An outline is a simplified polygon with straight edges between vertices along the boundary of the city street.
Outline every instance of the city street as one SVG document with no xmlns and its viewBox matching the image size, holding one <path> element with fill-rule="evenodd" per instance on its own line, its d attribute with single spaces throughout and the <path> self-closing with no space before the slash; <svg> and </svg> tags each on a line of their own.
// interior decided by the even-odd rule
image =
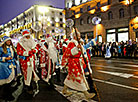
<svg viewBox="0 0 138 102">
<path fill-rule="evenodd" d="M 93 58 L 92 62 L 91 66 L 92 64 L 94 79 L 99 90 L 99 91 L 101 98 L 101 102 L 137 102 L 138 98 L 137 95 L 138 97 L 138 60 L 128 59 L 114 59 L 106 60 L 102 58 Z"/>
<path fill-rule="evenodd" d="M 137 102 L 138 98 L 138 60 L 128 59 L 117 59 L 115 58 L 108 60 L 105 59 L 100 57 L 94 57 L 96 58 L 92 58 L 91 65 L 93 69 L 93 71 L 94 81 L 98 89 L 99 95 L 100 93 L 101 102 Z M 40 93 L 33 99 L 29 97 L 25 97 L 25 94 L 22 94 L 19 98 L 19 102 L 24 101 L 26 100 L 27 102 L 30 101 L 41 102 L 45 101 L 56 102 L 54 101 L 63 102 L 69 101 L 74 102 L 98 102 L 98 101 L 97 97 L 93 97 L 95 98 L 91 100 L 86 100 L 82 92 L 77 93 L 73 90 L 68 90 L 74 92 L 74 94 L 68 97 L 62 95 L 63 83 L 64 77 L 65 79 L 66 74 L 61 73 L 61 81 L 63 82 L 58 83 L 54 80 L 56 88 L 54 89 L 50 89 L 50 87 L 45 83 L 41 81 L 40 84 Z M 53 91 L 48 91 L 51 90 Z"/>
</svg>

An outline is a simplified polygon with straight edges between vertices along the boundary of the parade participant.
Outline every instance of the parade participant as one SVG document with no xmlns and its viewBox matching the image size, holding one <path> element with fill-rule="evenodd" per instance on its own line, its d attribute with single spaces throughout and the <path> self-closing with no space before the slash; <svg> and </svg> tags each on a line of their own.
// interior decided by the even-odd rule
<svg viewBox="0 0 138 102">
<path fill-rule="evenodd" d="M 41 40 L 41 46 L 38 53 L 39 59 L 39 63 L 41 70 L 41 77 L 44 81 L 49 82 L 49 79 L 51 79 L 51 72 L 52 74 L 51 65 L 51 60 L 49 54 L 48 48 L 48 44 L 47 44 L 46 40 Z"/>
<path fill-rule="evenodd" d="M 110 51 L 111 47 L 111 43 L 107 43 L 106 47 L 106 51 L 105 58 L 109 59 L 110 57 L 111 59 L 111 52 Z"/>
<path fill-rule="evenodd" d="M 3 38 L 3 42 L 1 43 L 0 50 L 0 85 L 4 85 L 4 90 L 3 95 L 2 95 L 5 100 L 9 101 L 14 100 L 14 97 L 12 95 L 12 90 L 11 86 L 17 72 L 16 69 L 16 63 L 15 61 L 17 56 L 16 55 L 16 51 L 11 41 L 11 38 L 7 37 L 9 36 L 4 36 Z"/>
<path fill-rule="evenodd" d="M 51 67 L 49 71 L 51 74 L 49 79 L 48 80 L 50 84 L 51 87 L 55 87 L 54 86 L 52 83 L 52 75 L 54 74 L 57 61 L 57 51 L 55 43 L 55 41 L 50 34 L 47 34 L 46 37 L 47 44 L 48 52 L 49 57 L 51 62 L 51 66 L 49 67 Z"/>
<path fill-rule="evenodd" d="M 27 90 L 28 93 L 34 95 L 34 96 L 39 92 L 38 85 L 38 81 L 39 79 L 36 73 L 35 66 L 35 55 L 38 51 L 38 48 L 36 43 L 30 34 L 30 30 L 26 29 L 22 32 L 23 37 L 22 37 L 17 45 L 17 53 L 20 57 L 20 59 L 19 59 L 22 71 L 24 78 L 24 82 L 26 86 Z"/>
<path fill-rule="evenodd" d="M 63 42 L 62 50 L 64 55 L 64 53 L 67 48 L 67 46 L 69 42 L 68 38 L 67 40 L 66 38 Z"/>
<path fill-rule="evenodd" d="M 84 60 L 82 57 L 80 49 L 81 47 L 83 50 L 83 54 L 84 52 L 84 48 L 80 45 L 78 44 L 76 35 L 75 34 L 74 32 L 73 35 L 72 33 L 73 37 L 73 38 L 68 45 L 68 46 L 63 56 L 62 62 L 62 66 L 67 66 L 68 68 L 68 74 L 64 82 L 63 94 L 70 95 L 73 93 L 67 91 L 67 88 L 69 88 L 79 91 L 83 92 L 87 99 L 88 98 L 93 98 L 95 95 L 95 93 L 90 93 L 87 91 L 89 88 L 88 84 L 85 77 L 84 70 L 86 67 Z M 80 39 L 80 35 L 78 32 L 77 36 L 78 34 L 79 41 Z"/>
</svg>

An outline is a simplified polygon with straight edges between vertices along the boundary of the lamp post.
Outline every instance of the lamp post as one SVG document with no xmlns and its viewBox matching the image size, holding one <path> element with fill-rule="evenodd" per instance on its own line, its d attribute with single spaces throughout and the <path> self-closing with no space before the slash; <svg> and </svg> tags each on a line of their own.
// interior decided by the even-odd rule
<svg viewBox="0 0 138 102">
<path fill-rule="evenodd" d="M 97 25 L 101 23 L 101 18 L 99 17 L 93 17 L 92 22 L 92 23 L 96 25 L 96 38 L 97 36 L 98 30 Z"/>
</svg>

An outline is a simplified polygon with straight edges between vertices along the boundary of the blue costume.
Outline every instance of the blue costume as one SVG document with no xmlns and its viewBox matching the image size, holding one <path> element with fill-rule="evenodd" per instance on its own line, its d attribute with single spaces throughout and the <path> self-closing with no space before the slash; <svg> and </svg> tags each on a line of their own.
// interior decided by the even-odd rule
<svg viewBox="0 0 138 102">
<path fill-rule="evenodd" d="M 93 39 L 90 41 L 85 45 L 83 45 L 84 49 L 86 50 L 91 47 L 92 46 L 96 45 L 97 37 L 94 39 Z M 88 71 L 89 73 L 88 68 L 85 68 L 84 70 L 87 75 Z M 84 56 L 88 57 L 87 54 L 87 52 L 85 50 L 84 55 Z M 88 65 L 91 72 L 92 73 L 90 66 L 90 63 L 88 61 Z"/>
<path fill-rule="evenodd" d="M 15 78 L 16 72 L 16 64 L 15 59 L 16 61 L 15 57 L 16 59 L 16 55 L 11 45 L 8 47 L 7 45 L 7 53 L 5 54 L 3 50 L 2 46 L 0 46 L 0 85 L 7 84 L 5 83 L 9 83 Z M 7 41 L 11 39 L 10 38 L 6 36 L 4 36 L 4 41 L 2 45 Z M 6 57 L 12 57 L 12 59 L 10 60 L 5 60 Z"/>
<path fill-rule="evenodd" d="M 105 58 L 110 58 L 111 56 L 111 54 L 110 50 L 111 46 L 107 45 L 106 48 L 106 53 Z"/>
</svg>

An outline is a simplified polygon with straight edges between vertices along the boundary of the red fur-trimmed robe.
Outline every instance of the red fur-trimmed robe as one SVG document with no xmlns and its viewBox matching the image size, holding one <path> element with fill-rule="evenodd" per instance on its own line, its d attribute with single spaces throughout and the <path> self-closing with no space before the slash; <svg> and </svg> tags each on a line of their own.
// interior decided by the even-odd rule
<svg viewBox="0 0 138 102">
<path fill-rule="evenodd" d="M 35 55 L 38 51 L 39 47 L 38 49 L 38 45 L 37 47 L 36 44 L 34 45 L 35 47 L 29 50 L 24 47 L 26 46 L 23 46 L 23 41 L 19 41 L 19 43 L 17 45 L 17 53 L 20 57 L 19 62 L 20 60 L 21 69 L 24 76 L 24 79 L 25 85 L 31 86 L 30 85 L 32 78 L 32 74 L 34 78 L 34 81 L 38 81 L 39 79 L 37 75 L 36 76 L 35 67 L 35 58 L 36 56 Z"/>
<path fill-rule="evenodd" d="M 51 72 L 55 71 L 54 70 L 54 68 L 52 71 L 51 66 L 51 60 L 49 55 L 48 48 L 43 44 L 39 50 L 38 54 L 39 58 L 39 62 L 41 70 L 41 76 L 44 81 L 48 82 L 51 77 Z"/>
<path fill-rule="evenodd" d="M 63 53 L 62 64 L 63 68 L 64 66 L 68 67 L 68 74 L 64 82 L 64 84 L 71 88 L 75 90 L 81 91 L 85 91 L 89 89 L 89 87 L 84 74 L 84 68 L 86 68 L 86 66 L 82 57 L 81 58 L 81 53 L 76 46 L 78 45 L 77 41 L 75 40 L 71 40 L 71 42 L 69 43 L 67 48 L 64 54 Z"/>
</svg>

